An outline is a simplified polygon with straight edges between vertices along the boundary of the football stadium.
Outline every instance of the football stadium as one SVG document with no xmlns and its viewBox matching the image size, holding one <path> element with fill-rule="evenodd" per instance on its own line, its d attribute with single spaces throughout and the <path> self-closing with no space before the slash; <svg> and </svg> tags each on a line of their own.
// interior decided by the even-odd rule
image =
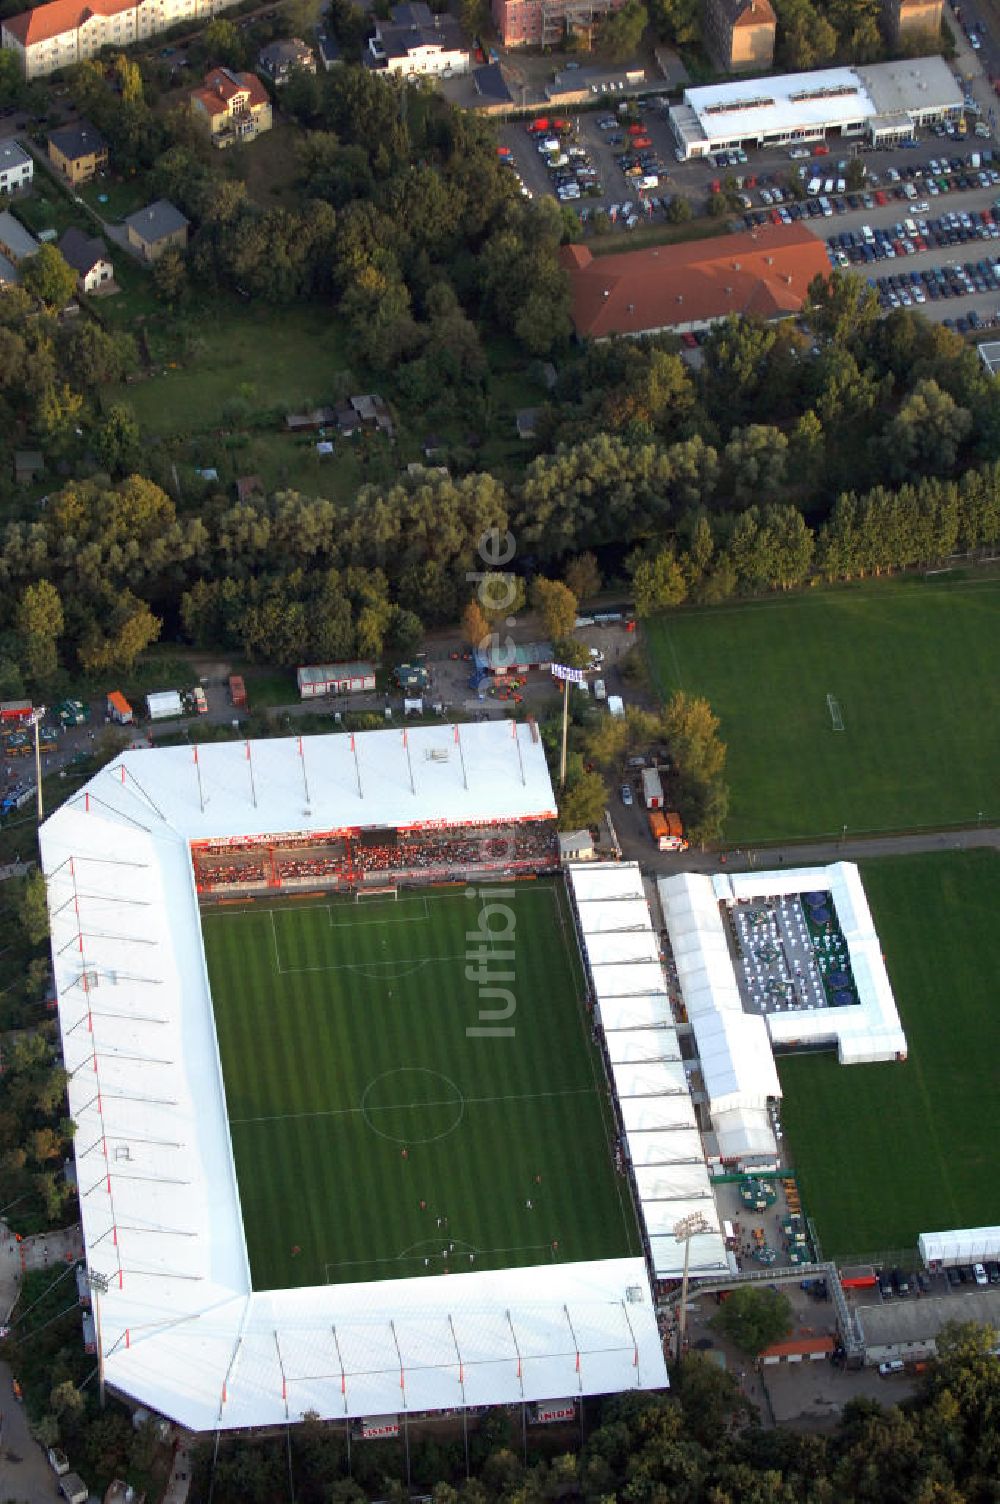
<svg viewBox="0 0 1000 1504">
<path fill-rule="evenodd" d="M 692 1208 L 704 1212 L 706 1233 L 690 1240 L 691 1268 L 725 1268 L 724 1252 L 648 901 L 638 869 L 629 863 L 558 869 L 555 796 L 534 724 L 492 723 L 125 751 L 50 817 L 40 834 L 88 1270 L 101 1290 L 98 1351 L 108 1385 L 197 1432 L 293 1423 L 307 1413 L 347 1420 L 549 1402 L 667 1384 L 653 1285 L 679 1274 L 683 1256 L 672 1229 Z"/>
</svg>

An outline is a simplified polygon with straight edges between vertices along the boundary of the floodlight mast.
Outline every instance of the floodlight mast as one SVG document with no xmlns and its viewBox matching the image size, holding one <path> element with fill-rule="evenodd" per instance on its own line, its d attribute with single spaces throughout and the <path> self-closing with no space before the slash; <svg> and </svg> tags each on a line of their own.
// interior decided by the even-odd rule
<svg viewBox="0 0 1000 1504">
<path fill-rule="evenodd" d="M 701 1212 L 695 1212 L 679 1220 L 674 1226 L 673 1230 L 676 1241 L 684 1243 L 684 1257 L 680 1308 L 677 1334 L 676 1361 L 681 1359 L 686 1329 L 690 1242 L 694 1236 L 710 1232 L 712 1228 Z"/>
<path fill-rule="evenodd" d="M 43 823 L 44 815 L 41 769 L 40 744 L 40 726 L 46 712 L 46 706 L 33 707 L 27 722 L 33 727 L 34 739 L 34 754 L 35 760 L 37 817 L 39 826 Z"/>
<path fill-rule="evenodd" d="M 98 1369 L 99 1403 L 102 1411 L 105 1407 L 105 1387 L 104 1364 L 100 1312 L 100 1296 L 106 1294 L 109 1286 L 108 1276 L 88 1268 L 86 1274 L 87 1283 L 94 1297 L 95 1329 Z"/>
</svg>

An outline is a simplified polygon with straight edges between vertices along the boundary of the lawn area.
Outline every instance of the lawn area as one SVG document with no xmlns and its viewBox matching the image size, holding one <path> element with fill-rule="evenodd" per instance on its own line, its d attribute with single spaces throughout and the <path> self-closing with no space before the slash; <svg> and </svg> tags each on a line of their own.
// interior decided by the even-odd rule
<svg viewBox="0 0 1000 1504">
<path fill-rule="evenodd" d="M 346 366 L 342 340 L 333 311 L 325 307 L 298 307 L 280 310 L 256 303 L 251 307 L 220 296 L 211 308 L 172 324 L 178 348 L 171 367 L 143 382 L 110 391 L 108 401 L 125 401 L 147 432 L 163 435 L 198 433 L 232 424 L 234 406 L 246 414 L 272 410 L 283 413 L 303 405 L 330 402 L 333 376 Z M 187 337 L 187 355 L 180 349 Z"/>
<path fill-rule="evenodd" d="M 474 1037 L 481 1010 L 503 1004 L 481 999 L 478 981 L 467 979 L 468 932 L 477 926 L 480 904 L 453 890 L 404 891 L 400 897 L 206 911 L 202 919 L 239 1189 L 254 1286 L 263 1289 L 624 1256 L 640 1251 L 626 1186 L 613 1167 L 603 1075 L 580 1001 L 581 979 L 562 888 L 552 882 L 512 884 L 503 896 L 514 916 L 516 1010 L 511 1037 Z"/>
<path fill-rule="evenodd" d="M 302 134 L 294 125 L 277 120 L 271 130 L 244 145 L 235 147 L 230 154 L 231 161 L 227 164 L 234 169 L 234 174 L 245 182 L 248 196 L 265 209 L 280 205 L 289 207 L 298 202 L 299 194 L 296 185 L 299 169 L 297 143 L 302 140 Z"/>
<path fill-rule="evenodd" d="M 996 1006 L 996 977 L 1000 967 L 1000 932 L 996 911 L 1000 854 L 989 850 L 879 860 L 864 865 L 863 877 L 909 1047 L 906 1063 L 840 1067 L 834 1054 L 780 1058 L 785 1138 L 798 1173 L 805 1209 L 816 1222 L 826 1257 L 912 1248 L 920 1232 L 1000 1224 L 995 1148 L 1000 1134 L 1000 1097 L 995 1084 L 1000 1052 L 1000 1014 Z"/>
<path fill-rule="evenodd" d="M 995 754 L 1000 723 L 1000 581 L 984 579 L 939 583 L 912 578 L 663 615 L 647 625 L 653 677 L 664 698 L 678 688 L 707 697 L 721 719 L 732 799 L 726 839 L 738 843 L 918 827 L 1000 820 Z M 844 730 L 835 732 L 827 695 L 837 700 Z"/>
<path fill-rule="evenodd" d="M 88 206 L 109 223 L 118 223 L 150 201 L 150 194 L 141 180 L 134 179 L 127 181 L 109 176 L 99 176 L 88 183 L 80 186 L 75 190 Z"/>
</svg>

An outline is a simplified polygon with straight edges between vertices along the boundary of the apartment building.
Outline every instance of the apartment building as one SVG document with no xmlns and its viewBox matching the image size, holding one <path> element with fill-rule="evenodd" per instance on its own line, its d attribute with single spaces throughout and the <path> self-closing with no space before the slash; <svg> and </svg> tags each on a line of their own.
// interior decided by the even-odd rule
<svg viewBox="0 0 1000 1504">
<path fill-rule="evenodd" d="M 25 78 L 31 81 L 94 56 L 105 46 L 122 48 L 146 39 L 183 21 L 208 20 L 238 0 L 50 0 L 46 3 L 8 18 L 0 24 L 0 45 L 18 55 Z"/>
<path fill-rule="evenodd" d="M 733 72 L 770 69 L 773 65 L 777 19 L 770 0 L 706 0 L 704 19 L 706 41 L 710 51 L 721 67 Z"/>
</svg>

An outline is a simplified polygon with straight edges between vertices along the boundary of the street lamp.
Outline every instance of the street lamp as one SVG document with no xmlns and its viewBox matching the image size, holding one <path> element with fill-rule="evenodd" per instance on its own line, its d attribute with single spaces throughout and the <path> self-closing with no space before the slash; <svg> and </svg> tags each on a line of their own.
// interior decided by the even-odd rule
<svg viewBox="0 0 1000 1504">
<path fill-rule="evenodd" d="M 98 1367 L 99 1401 L 101 1410 L 105 1409 L 105 1383 L 100 1311 L 100 1297 L 108 1292 L 109 1280 L 107 1275 L 98 1272 L 88 1267 L 86 1273 L 86 1280 L 94 1298 L 95 1327 Z"/>
<path fill-rule="evenodd" d="M 711 1232 L 711 1226 L 705 1217 L 701 1212 L 694 1212 L 680 1219 L 674 1226 L 673 1230 L 676 1241 L 684 1243 L 684 1257 L 680 1309 L 677 1335 L 676 1358 L 679 1362 L 682 1355 L 686 1326 L 690 1241 L 695 1236 Z"/>
<path fill-rule="evenodd" d="M 36 780 L 36 796 L 38 825 L 42 824 L 44 816 L 40 748 L 40 727 L 46 712 L 46 706 L 33 707 L 27 722 L 33 727 Z"/>
</svg>

